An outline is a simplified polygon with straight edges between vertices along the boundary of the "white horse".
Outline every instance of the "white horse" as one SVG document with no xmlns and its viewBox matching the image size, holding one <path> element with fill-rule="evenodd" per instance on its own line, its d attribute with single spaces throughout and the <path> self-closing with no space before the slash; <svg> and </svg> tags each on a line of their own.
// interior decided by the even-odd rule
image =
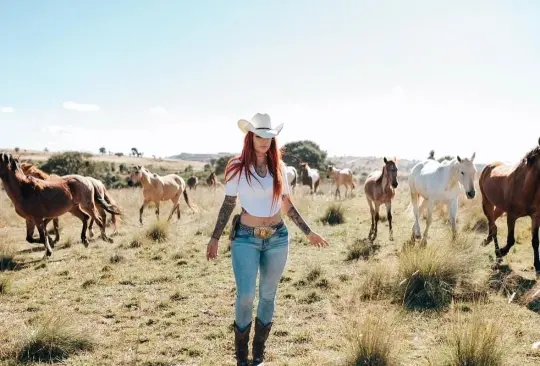
<svg viewBox="0 0 540 366">
<path fill-rule="evenodd" d="M 291 188 L 293 194 L 294 194 L 298 179 L 298 174 L 296 168 L 292 166 L 287 165 L 286 167 L 287 179 Z"/>
<path fill-rule="evenodd" d="M 452 227 L 453 239 L 456 235 L 456 221 L 458 209 L 458 200 L 462 186 L 468 199 L 473 199 L 475 195 L 474 179 L 477 171 L 473 162 L 475 157 L 475 152 L 470 159 L 457 157 L 451 160 L 440 163 L 436 160 L 428 159 L 415 165 L 408 176 L 411 198 L 415 219 L 412 236 L 413 240 L 421 238 L 421 233 L 419 221 L 419 213 L 422 208 L 427 208 L 427 213 L 426 226 L 422 240 L 422 244 L 426 244 L 427 238 L 428 230 L 432 222 L 433 209 L 436 203 L 441 202 L 447 203 L 449 208 L 449 216 Z M 421 196 L 424 200 L 420 209 L 418 203 Z"/>
</svg>

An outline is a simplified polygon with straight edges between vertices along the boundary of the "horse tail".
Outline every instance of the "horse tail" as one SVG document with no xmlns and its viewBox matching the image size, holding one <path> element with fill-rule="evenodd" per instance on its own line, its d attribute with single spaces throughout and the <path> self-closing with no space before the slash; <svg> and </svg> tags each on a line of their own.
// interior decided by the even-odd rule
<svg viewBox="0 0 540 366">
<path fill-rule="evenodd" d="M 95 189 L 94 190 L 94 198 L 96 202 L 108 212 L 111 214 L 121 215 L 121 213 L 117 205 L 115 204 L 109 204 L 103 196 Z"/>
<path fill-rule="evenodd" d="M 187 190 L 184 190 L 183 193 L 183 195 L 187 205 L 195 212 L 197 212 L 196 208 L 195 208 L 190 199 L 188 196 Z"/>
<path fill-rule="evenodd" d="M 121 211 L 119 207 L 114 200 L 107 190 L 105 190 L 104 193 L 104 198 L 107 203 L 112 207 L 119 212 Z M 117 225 L 117 220 L 116 215 L 115 213 L 111 213 L 111 219 L 116 228 Z"/>
</svg>

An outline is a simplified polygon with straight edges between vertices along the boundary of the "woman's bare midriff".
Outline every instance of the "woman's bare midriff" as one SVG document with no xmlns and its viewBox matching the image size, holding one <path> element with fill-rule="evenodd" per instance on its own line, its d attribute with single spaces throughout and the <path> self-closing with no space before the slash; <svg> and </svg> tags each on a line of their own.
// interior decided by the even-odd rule
<svg viewBox="0 0 540 366">
<path fill-rule="evenodd" d="M 242 212 L 240 222 L 244 225 L 252 227 L 270 226 L 278 224 L 282 221 L 281 213 L 279 212 L 274 215 L 275 216 L 269 217 L 260 217 L 251 215 L 244 210 Z"/>
</svg>

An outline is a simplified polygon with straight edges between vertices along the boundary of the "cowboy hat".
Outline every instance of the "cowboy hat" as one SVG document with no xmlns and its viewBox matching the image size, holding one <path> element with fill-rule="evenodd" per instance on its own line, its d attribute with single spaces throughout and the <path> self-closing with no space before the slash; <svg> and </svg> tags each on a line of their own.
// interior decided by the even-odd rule
<svg viewBox="0 0 540 366">
<path fill-rule="evenodd" d="M 259 136 L 265 138 L 272 138 L 278 135 L 283 127 L 284 123 L 282 123 L 278 126 L 272 127 L 271 120 L 269 115 L 265 113 L 256 113 L 252 118 L 250 122 L 241 118 L 238 122 L 238 126 L 242 132 L 246 133 L 250 131 Z"/>
</svg>

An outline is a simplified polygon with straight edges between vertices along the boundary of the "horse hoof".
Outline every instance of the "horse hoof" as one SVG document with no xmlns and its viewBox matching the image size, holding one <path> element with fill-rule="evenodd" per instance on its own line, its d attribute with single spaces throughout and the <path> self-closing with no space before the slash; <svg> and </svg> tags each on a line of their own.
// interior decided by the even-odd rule
<svg viewBox="0 0 540 366">
<path fill-rule="evenodd" d="M 89 241 L 87 239 L 83 239 L 82 241 L 83 245 L 87 248 L 89 245 Z"/>
</svg>

